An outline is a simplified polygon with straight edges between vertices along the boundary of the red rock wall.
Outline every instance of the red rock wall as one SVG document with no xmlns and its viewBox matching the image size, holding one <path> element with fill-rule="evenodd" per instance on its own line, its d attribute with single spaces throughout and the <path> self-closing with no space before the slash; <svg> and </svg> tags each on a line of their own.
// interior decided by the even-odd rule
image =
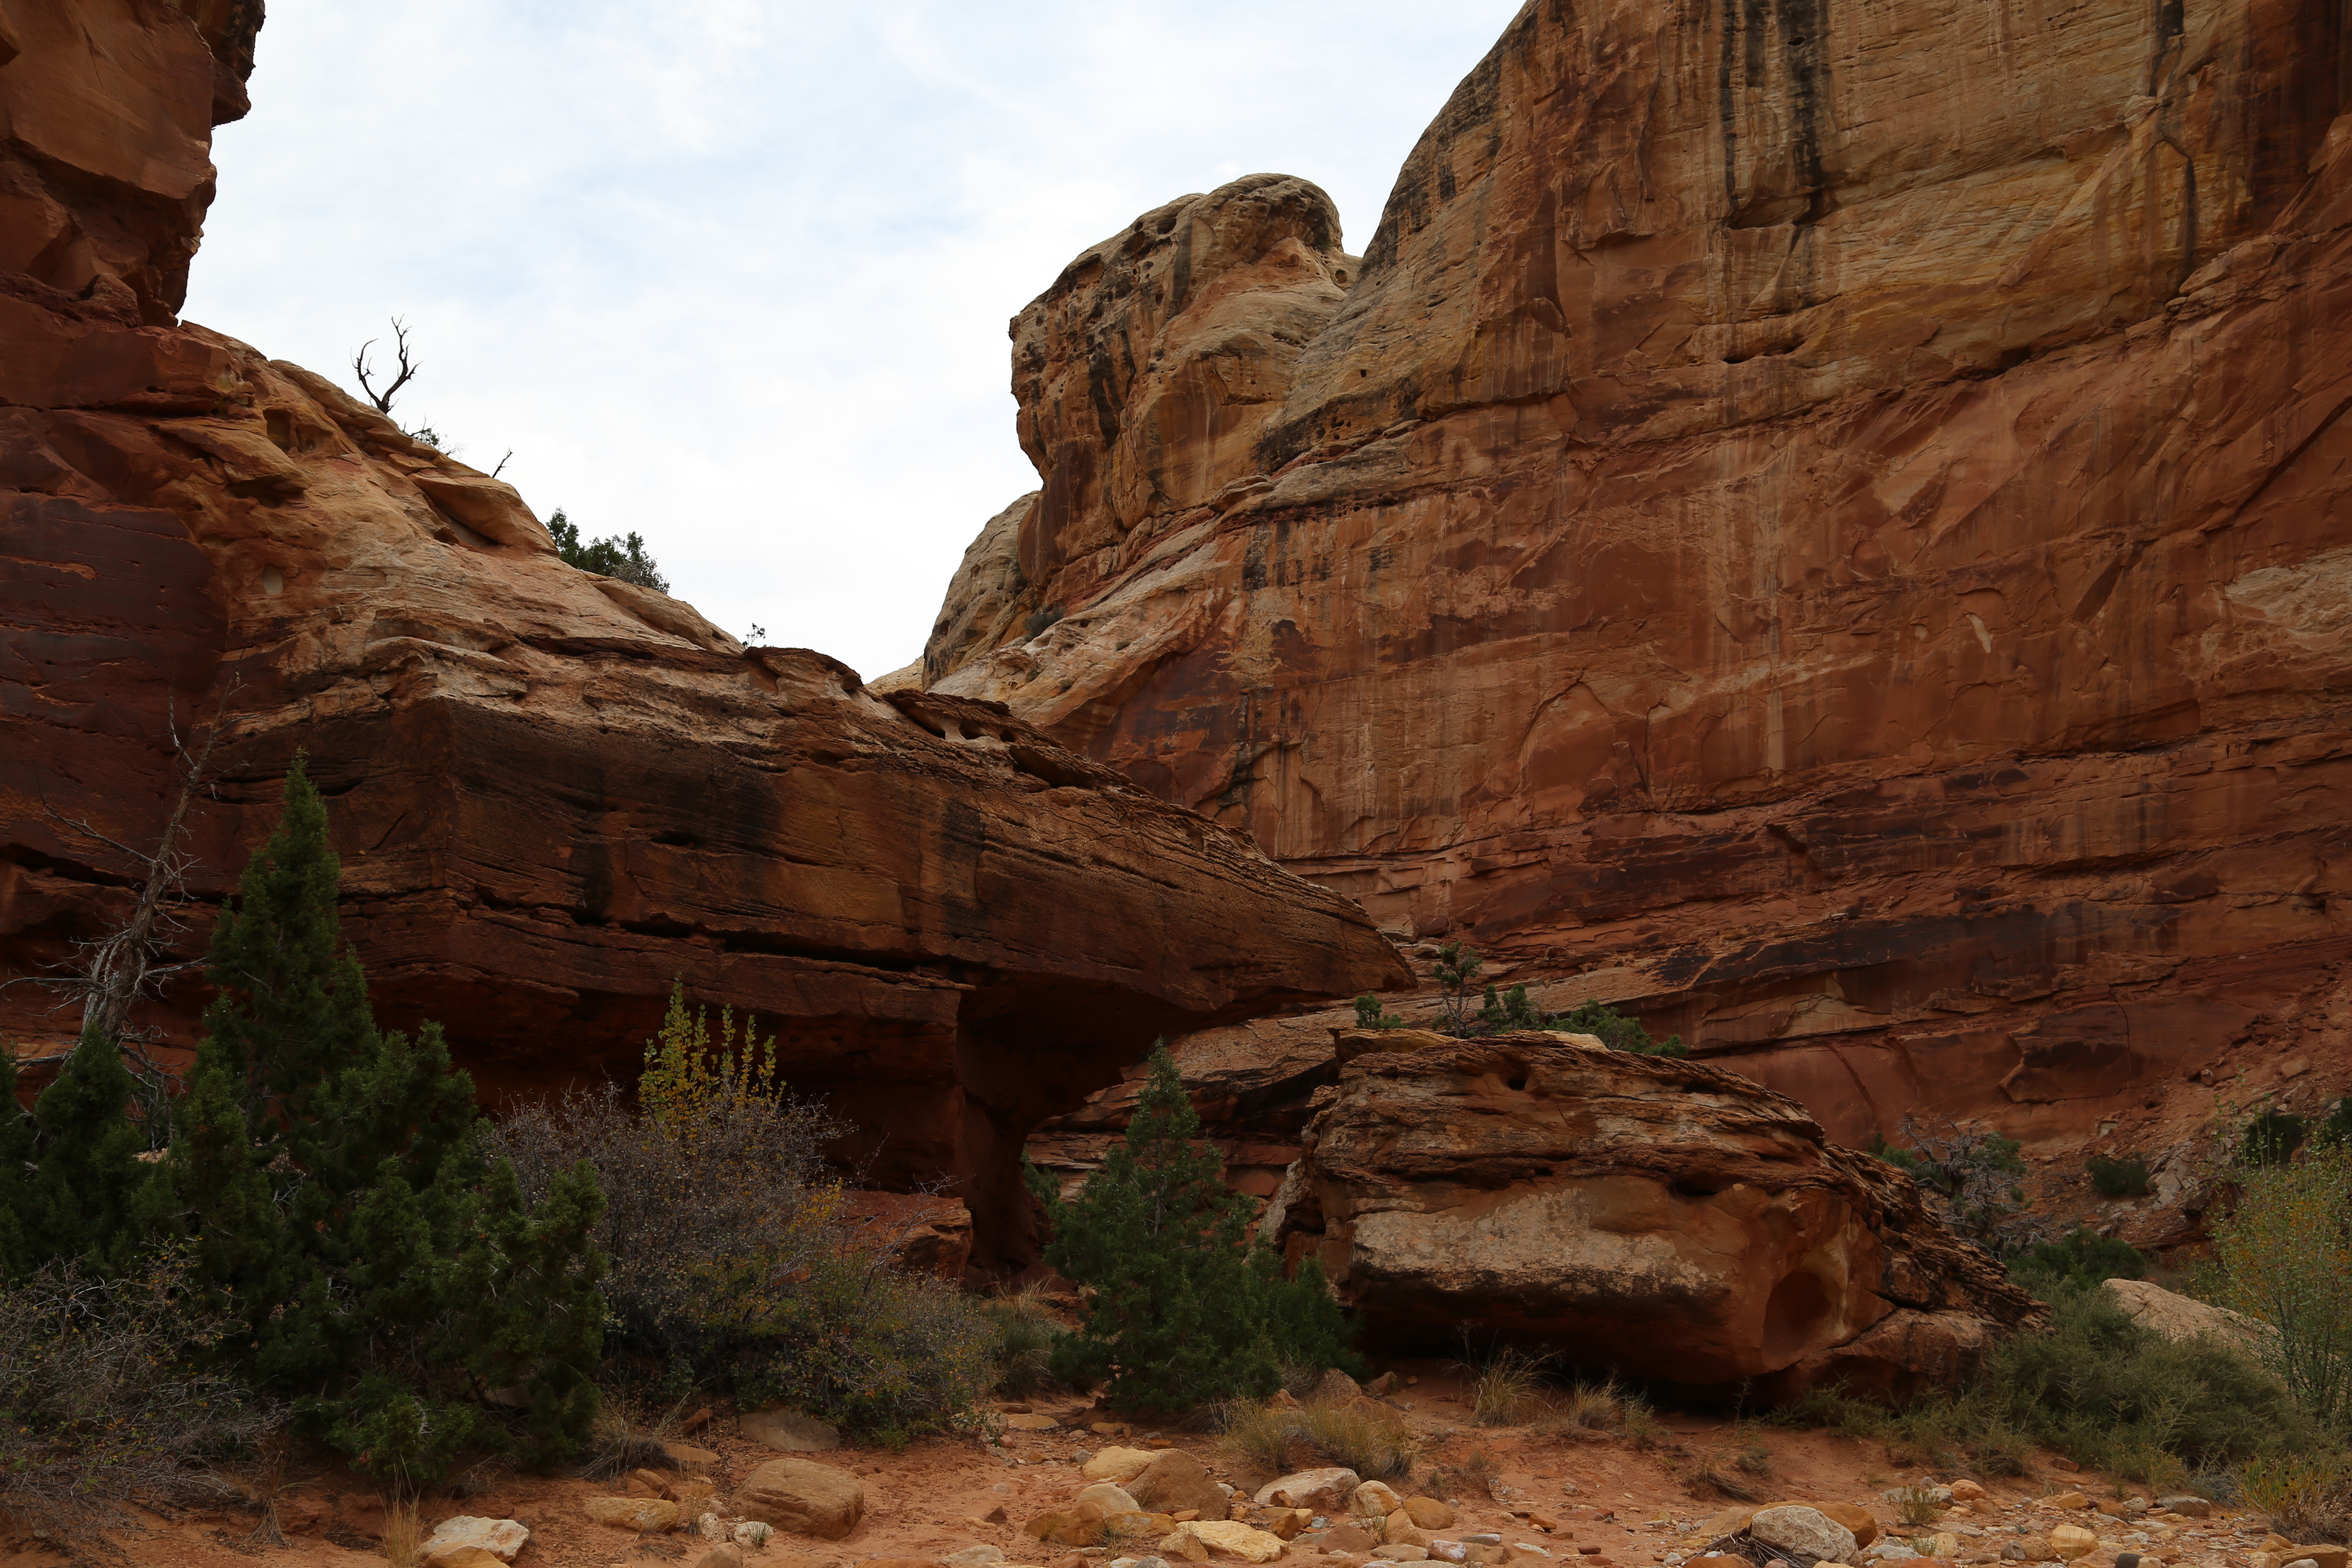
<svg viewBox="0 0 2352 1568">
<path fill-rule="evenodd" d="M 1890 1130 L 1916 1105 L 1994 1113 L 2023 1130 L 2080 1129 L 2157 1083 L 2325 1036 L 2351 942 L 2344 844 L 2352 831 L 2352 65 L 2334 9 L 2317 0 L 2092 5 L 2043 15 L 1935 3 L 1890 10 L 1795 0 L 1746 7 L 1535 0 L 1460 89 L 1410 158 L 1342 305 L 1284 364 L 1282 405 L 1258 408 L 1250 475 L 1031 544 L 1028 602 L 1067 611 L 1045 635 L 947 658 L 939 689 L 998 698 L 1160 795 L 1249 829 L 1282 863 L 1360 899 L 1384 923 L 1465 935 L 1538 975 L 1572 975 L 1806 1100 L 1842 1138 Z M 1032 446 L 1048 495 L 1076 457 Z M 1109 300 L 1088 343 L 1119 340 Z"/>
<path fill-rule="evenodd" d="M 674 981 L 781 1034 L 786 1074 L 859 1123 L 844 1154 L 888 1184 L 951 1178 L 973 1209 L 982 1261 L 1019 1252 L 1018 1140 L 1035 1121 L 1112 1081 L 1154 1036 L 1400 979 L 1403 966 L 1351 901 L 1282 872 L 1237 833 L 1156 799 L 991 704 L 914 693 L 881 700 L 839 663 L 803 649 L 744 647 L 676 599 L 570 568 L 516 491 L 447 458 L 318 377 L 172 317 L 211 182 L 205 132 L 224 79 L 197 24 L 162 4 L 78 0 L 14 10 L 0 79 L 11 251 L 0 268 L 0 978 L 49 976 L 125 910 L 141 868 L 117 846 L 152 847 L 173 795 L 172 736 L 226 707 L 218 779 L 192 814 L 193 900 L 173 958 L 199 952 L 218 900 L 276 816 L 280 781 L 296 748 L 307 749 L 344 861 L 343 913 L 390 1025 L 437 1018 L 488 1091 L 505 1095 L 635 1068 Z M 53 1048 L 71 1040 L 77 1016 L 26 983 L 0 990 L 0 1036 Z M 159 998 L 142 1021 L 184 1049 L 204 996 L 192 979 Z"/>
</svg>

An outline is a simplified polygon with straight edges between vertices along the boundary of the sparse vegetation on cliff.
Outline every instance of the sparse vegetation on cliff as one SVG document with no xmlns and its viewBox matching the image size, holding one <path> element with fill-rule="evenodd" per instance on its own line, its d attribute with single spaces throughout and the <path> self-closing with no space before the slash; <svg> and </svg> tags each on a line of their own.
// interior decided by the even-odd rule
<svg viewBox="0 0 2352 1568">
<path fill-rule="evenodd" d="M 1914 1177 L 1940 1217 L 1954 1233 L 2000 1257 L 2009 1257 L 2039 1239 L 2042 1230 L 2024 1211 L 2026 1204 L 2021 1143 L 1979 1123 L 1947 1117 L 1926 1119 L 1906 1117 L 1899 1129 L 1907 1144 L 1897 1145 L 1874 1138 L 1871 1152 Z"/>
<path fill-rule="evenodd" d="M 546 523 L 562 560 L 575 568 L 667 594 L 671 585 L 636 531 L 583 541 L 578 525 L 571 521 L 563 509 L 558 508 Z"/>
<path fill-rule="evenodd" d="M 1196 1147 L 1201 1129 L 1164 1043 L 1151 1054 L 1148 1081 L 1123 1140 L 1071 1202 L 1049 1204 L 1046 1260 L 1087 1293 L 1080 1326 L 1054 1346 L 1052 1374 L 1074 1387 L 1105 1384 L 1113 1405 L 1135 1411 L 1179 1411 L 1237 1397 L 1264 1397 L 1282 1384 L 1286 1370 L 1353 1366 L 1349 1325 L 1311 1258 L 1287 1279 L 1272 1249 L 1249 1240 L 1250 1202 L 1223 1184 L 1222 1156 L 1212 1147 Z"/>
<path fill-rule="evenodd" d="M 2101 1197 L 2112 1199 L 2147 1196 L 2149 1190 L 2150 1173 L 2146 1161 L 2135 1155 L 2109 1156 L 2095 1153 L 2086 1161 L 2086 1173 L 2095 1193 Z"/>
</svg>

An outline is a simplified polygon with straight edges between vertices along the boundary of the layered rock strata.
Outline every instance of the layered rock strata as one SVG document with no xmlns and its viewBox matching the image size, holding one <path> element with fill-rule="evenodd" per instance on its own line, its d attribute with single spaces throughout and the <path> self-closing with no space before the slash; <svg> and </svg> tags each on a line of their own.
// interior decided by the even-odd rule
<svg viewBox="0 0 2352 1568">
<path fill-rule="evenodd" d="M 1454 932 L 1625 1005 L 1798 1095 L 1857 1142 L 1925 1102 L 2040 1138 L 2077 1137 L 2242 1044 L 2258 1058 L 2340 1033 L 2352 755 L 2352 142 L 2346 35 L 2321 0 L 2094 5 L 2029 16 L 1939 3 L 1890 9 L 1531 2 L 1428 129 L 1402 171 L 1356 275 L 1305 189 L 1265 175 L 1164 208 L 1081 258 L 1014 322 L 1014 387 L 1043 490 L 982 540 L 948 595 L 951 613 L 926 659 L 936 689 L 995 699 L 1163 796 L 1248 828 L 1276 858 L 1418 933 Z"/>
<path fill-rule="evenodd" d="M 887 1184 L 949 1179 L 973 1210 L 982 1261 L 1018 1247 L 1017 1142 L 1032 1123 L 1115 1079 L 1152 1037 L 1403 978 L 1402 963 L 1351 900 L 1280 871 L 1238 832 L 1159 800 L 990 702 L 904 691 L 881 700 L 839 662 L 803 649 L 743 647 L 677 599 L 570 568 L 515 490 L 454 460 L 313 374 L 172 317 L 211 182 L 203 133 L 242 34 L 208 38 L 188 14 L 146 0 L 74 0 L 18 28 L 0 56 L 0 112 L 13 197 L 53 236 L 36 254 L 0 259 L 0 970 L 40 977 L 121 918 L 176 793 L 174 742 L 221 716 L 215 774 L 189 816 L 193 908 L 175 958 L 197 952 L 214 904 L 275 816 L 280 777 L 299 748 L 326 797 L 344 866 L 343 916 L 391 1025 L 436 1017 L 489 1092 L 530 1092 L 566 1078 L 632 1071 L 673 984 L 778 1033 L 785 1075 L 857 1122 L 841 1156 Z M 0 1030 L 39 1047 L 71 1029 L 35 985 L 0 991 Z M 202 998 L 192 983 L 163 996 L 142 1021 L 184 1047 Z"/>
<path fill-rule="evenodd" d="M 1463 1041 L 1421 1030 L 1343 1032 L 1337 1092 L 1307 1127 L 1304 1152 L 1265 1215 L 1265 1228 L 1293 1258 L 1315 1256 L 1375 1340 L 1443 1349 L 1463 1330 L 1561 1348 L 1591 1365 L 1701 1389 L 1743 1386 L 1773 1399 L 1821 1383 L 1898 1399 L 1967 1373 L 2000 1331 L 2037 1321 L 2040 1309 L 1983 1251 L 1958 1241 L 1929 1214 L 1911 1180 L 1877 1159 L 1835 1146 L 1796 1102 L 1706 1064 L 1611 1051 L 1577 1037 L 1528 1033 Z"/>
</svg>

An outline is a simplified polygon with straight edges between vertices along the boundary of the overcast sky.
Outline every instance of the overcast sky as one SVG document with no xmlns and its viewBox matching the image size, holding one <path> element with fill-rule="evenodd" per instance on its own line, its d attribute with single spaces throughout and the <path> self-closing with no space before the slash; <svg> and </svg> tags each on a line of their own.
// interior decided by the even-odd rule
<svg viewBox="0 0 2352 1568">
<path fill-rule="evenodd" d="M 955 563 L 982 521 L 1035 481 L 1013 436 L 1005 324 L 1076 253 L 1166 200 L 1257 171 L 1312 178 L 1337 199 L 1351 250 L 1368 242 L 1395 172 L 1421 131 L 1517 9 L 1517 0 L 1033 0 L 704 1 L 660 6 L 595 0 L 415 0 L 394 6 L 272 0 L 251 83 L 253 114 L 216 133 L 219 193 L 194 268 L 186 317 L 351 384 L 350 353 L 395 313 L 409 322 L 422 371 L 394 413 L 430 425 L 485 470 L 512 448 L 506 473 L 543 519 L 560 506 L 590 534 L 641 531 L 680 595 L 732 632 L 824 649 L 872 678 L 916 658 Z"/>
</svg>

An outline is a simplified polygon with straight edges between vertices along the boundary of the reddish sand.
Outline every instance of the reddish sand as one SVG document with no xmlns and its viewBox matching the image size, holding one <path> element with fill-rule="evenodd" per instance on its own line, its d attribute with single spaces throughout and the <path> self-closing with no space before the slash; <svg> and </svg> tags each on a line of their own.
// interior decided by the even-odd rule
<svg viewBox="0 0 2352 1568">
<path fill-rule="evenodd" d="M 1425 1447 L 1415 1476 L 1486 1453 L 1510 1507 L 1470 1488 L 1456 1490 L 1457 1534 L 1489 1530 L 1593 1568 L 1641 1568 L 1678 1560 L 1706 1542 L 1701 1527 L 1732 1502 L 1696 1478 L 1711 1454 L 1724 1469 L 1754 1442 L 1769 1449 L 1769 1469 L 1749 1480 L 1763 1500 L 1857 1502 L 1906 1539 L 1922 1531 L 1899 1528 L 1884 1489 L 1956 1478 L 1932 1474 L 1879 1442 L 1668 1412 L 1647 1452 L 1621 1437 L 1581 1441 L 1539 1436 L 1528 1428 L 1471 1426 L 1458 1378 L 1433 1364 L 1410 1363 L 1420 1381 L 1396 1396 Z M 1165 1442 L 1197 1451 L 1221 1478 L 1249 1490 L 1270 1478 L 1232 1465 L 1211 1436 L 1173 1428 L 1097 1435 L 1086 1427 L 1106 1417 L 1072 1401 L 1045 1399 L 1034 1410 L 1063 1419 L 1060 1431 L 1003 1434 L 1009 1465 L 972 1439 L 919 1441 L 902 1452 L 853 1447 L 814 1458 L 859 1473 L 866 1489 L 866 1520 L 845 1540 L 831 1542 L 780 1534 L 746 1562 L 793 1568 L 848 1568 L 872 1558 L 933 1559 L 977 1543 L 1001 1547 L 1009 1563 L 1055 1564 L 1072 1556 L 1024 1537 L 1020 1523 L 1066 1501 L 1082 1482 L 1073 1450 Z M 378 1494 L 341 1471 L 299 1471 L 280 1503 L 289 1543 L 279 1548 L 257 1542 L 254 1511 L 196 1513 L 115 1535 L 131 1562 L 157 1568 L 310 1568 L 383 1562 Z M 2263 1540 L 2259 1519 L 2219 1508 L 2210 1521 L 2128 1521 L 2055 1510 L 2039 1500 L 2074 1488 L 2096 1502 L 2134 1492 L 2044 1455 L 2030 1478 L 1981 1478 L 1990 1495 L 1971 1509 L 1953 1508 L 1936 1527 L 1958 1536 L 1958 1562 L 1993 1562 L 2021 1523 L 2042 1534 L 2058 1522 L 2095 1523 L 2104 1548 L 2084 1560 L 2090 1568 L 2111 1568 L 2117 1549 L 2196 1568 L 2243 1568 Z M 581 1502 L 618 1487 L 497 1471 L 423 1503 L 426 1525 L 458 1513 L 517 1518 L 533 1531 L 521 1568 L 637 1568 L 654 1561 L 694 1566 L 712 1544 L 689 1531 L 642 1539 L 585 1521 Z M 722 1455 L 712 1479 L 724 1493 L 773 1452 L 738 1436 L 726 1415 L 685 1440 Z M 59 1552 L 20 1539 L 0 1551 L 0 1568 L 45 1568 L 68 1561 Z M 1357 1559 L 1295 1546 L 1282 1559 L 1285 1568 L 1342 1568 Z M 1536 1510 L 1557 1521 L 1557 1532 L 1538 1531 L 1509 1510 Z M 1007 1523 L 982 1522 L 1001 1507 Z"/>
</svg>

